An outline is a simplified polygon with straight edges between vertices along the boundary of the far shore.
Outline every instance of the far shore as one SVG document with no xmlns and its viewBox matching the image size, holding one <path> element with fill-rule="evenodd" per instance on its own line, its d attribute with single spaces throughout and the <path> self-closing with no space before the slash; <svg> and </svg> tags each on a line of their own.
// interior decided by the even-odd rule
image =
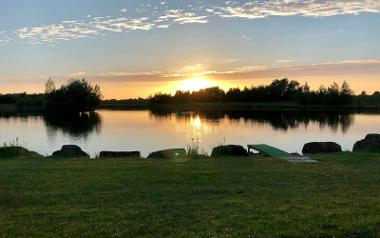
<svg viewBox="0 0 380 238">
<path fill-rule="evenodd" d="M 308 111 L 354 111 L 363 112 L 367 111 L 372 112 L 380 112 L 380 102 L 374 101 L 368 101 L 354 100 L 354 103 L 349 105 L 303 105 L 296 102 L 263 102 L 251 103 L 253 102 L 245 103 L 223 102 L 201 103 L 181 103 L 159 104 L 151 104 L 145 100 L 131 99 L 126 100 L 103 100 L 96 109 L 127 110 L 231 110 L 229 111 L 237 110 L 241 111 L 248 110 L 276 110 L 289 111 L 293 110 Z M 44 107 L 20 107 L 15 104 L 6 104 L 0 103 L 0 113 L 25 112 L 44 112 Z"/>
<path fill-rule="evenodd" d="M 119 101 L 102 101 L 98 108 L 101 109 L 107 109 L 134 110 L 138 109 L 145 110 L 154 109 L 179 110 L 177 109 L 185 110 L 212 109 L 219 110 L 217 109 L 230 110 L 343 110 L 374 111 L 380 111 L 380 104 L 358 104 L 337 106 L 325 105 L 301 105 L 294 102 L 280 102 L 258 103 L 194 103 L 172 104 L 160 104 L 134 103 L 121 100 Z"/>
</svg>

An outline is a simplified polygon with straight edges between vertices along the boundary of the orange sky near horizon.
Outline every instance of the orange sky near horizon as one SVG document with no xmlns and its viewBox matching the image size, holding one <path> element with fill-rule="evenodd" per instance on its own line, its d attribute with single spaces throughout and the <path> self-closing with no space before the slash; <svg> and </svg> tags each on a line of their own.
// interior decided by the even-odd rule
<svg viewBox="0 0 380 238">
<path fill-rule="evenodd" d="M 169 93 L 175 93 L 175 91 L 180 90 L 182 86 L 182 81 L 172 81 L 168 82 L 164 82 L 160 84 L 148 82 L 142 83 L 124 83 L 122 88 L 119 83 L 101 83 L 100 85 L 105 99 L 120 99 L 146 97 L 158 92 Z M 379 77 L 370 77 L 365 80 L 358 81 L 353 78 L 336 78 L 332 81 L 330 77 L 323 78 L 310 76 L 311 77 L 296 78 L 292 78 L 289 80 L 296 80 L 303 84 L 307 81 L 312 89 L 318 89 L 321 85 L 328 86 L 335 82 L 336 82 L 340 85 L 345 80 L 348 82 L 356 94 L 360 94 L 362 91 L 366 91 L 369 95 L 376 91 L 380 91 L 380 81 Z M 269 77 L 268 79 L 256 80 L 212 80 L 216 83 L 212 86 L 217 86 L 225 90 L 236 87 L 241 88 L 269 84 L 273 79 Z M 132 88 L 135 90 L 129 90 L 125 88 Z"/>
<path fill-rule="evenodd" d="M 116 81 L 104 81 L 92 80 L 91 77 L 86 78 L 92 83 L 100 85 L 104 100 L 105 99 L 121 99 L 136 98 L 140 97 L 145 98 L 158 92 L 165 93 L 174 93 L 178 90 L 187 90 L 186 85 L 192 78 L 188 78 L 181 80 L 156 82 L 148 81 L 131 81 L 133 82 L 124 81 L 120 82 Z M 345 75 L 340 77 L 334 76 L 312 76 L 292 77 L 288 80 L 295 80 L 300 82 L 301 84 L 308 83 L 312 89 L 318 89 L 321 85 L 328 86 L 335 82 L 336 82 L 340 85 L 343 81 L 347 81 L 356 94 L 360 94 L 362 91 L 366 91 L 369 95 L 376 91 L 380 91 L 380 77 L 377 75 L 365 75 L 365 77 L 358 75 L 354 75 L 349 77 Z M 238 87 L 240 88 L 263 85 L 269 84 L 274 78 L 251 79 L 222 80 L 218 80 L 210 77 L 204 78 L 210 82 L 206 87 L 217 86 L 225 90 Z M 42 82 L 38 85 L 30 83 L 7 84 L 1 87 L 0 94 L 25 92 L 30 93 L 40 93 L 44 92 L 44 83 Z M 57 83 L 57 87 L 59 87 L 59 83 Z"/>
<path fill-rule="evenodd" d="M 321 85 L 328 86 L 335 82 L 341 85 L 343 81 L 347 81 L 357 95 L 364 91 L 371 95 L 374 91 L 380 91 L 380 60 L 364 60 L 360 61 L 341 62 L 321 64 L 293 66 L 273 67 L 247 67 L 224 69 L 224 70 L 205 67 L 199 64 L 170 71 L 160 71 L 129 73 L 131 72 L 115 72 L 107 74 L 94 74 L 83 72 L 61 76 L 40 76 L 28 77 L 20 76 L 12 78 L 1 78 L 0 93 L 18 93 L 22 92 L 33 93 L 39 93 L 44 92 L 44 83 L 51 77 L 55 82 L 57 87 L 66 83 L 71 78 L 85 78 L 93 84 L 97 84 L 100 86 L 104 99 L 121 99 L 136 98 L 140 97 L 145 98 L 158 92 L 165 93 L 174 93 L 178 90 L 188 90 L 190 91 L 208 87 L 217 86 L 225 90 L 238 87 L 240 88 L 270 84 L 275 79 L 279 79 L 287 77 L 290 80 L 295 80 L 303 84 L 307 82 L 312 89 L 318 89 Z"/>
</svg>

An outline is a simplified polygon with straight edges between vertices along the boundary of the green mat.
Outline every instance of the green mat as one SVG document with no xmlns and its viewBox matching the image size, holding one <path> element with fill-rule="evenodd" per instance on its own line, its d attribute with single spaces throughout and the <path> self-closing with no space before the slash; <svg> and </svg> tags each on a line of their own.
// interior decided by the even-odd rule
<svg viewBox="0 0 380 238">
<path fill-rule="evenodd" d="M 291 157 L 292 155 L 287 152 L 265 144 L 259 144 L 257 145 L 248 145 L 248 150 L 253 149 L 259 151 L 259 152 L 271 157 L 279 158 L 284 157 Z"/>
</svg>

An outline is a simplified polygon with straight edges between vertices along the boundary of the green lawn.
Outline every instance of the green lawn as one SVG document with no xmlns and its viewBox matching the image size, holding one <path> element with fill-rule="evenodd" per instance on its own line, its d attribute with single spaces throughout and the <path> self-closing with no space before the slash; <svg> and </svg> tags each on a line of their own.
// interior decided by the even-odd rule
<svg viewBox="0 0 380 238">
<path fill-rule="evenodd" d="M 258 160 L 235 158 L 228 158 L 208 160 L 173 161 L 154 161 L 102 160 L 97 161 L 22 159 L 0 159 L 0 237 L 171 237 L 303 237 L 330 236 L 347 237 L 380 237 L 380 154 L 361 154 L 343 153 L 328 156 L 314 156 L 322 163 L 314 164 L 292 164 L 276 159 L 262 159 Z"/>
</svg>

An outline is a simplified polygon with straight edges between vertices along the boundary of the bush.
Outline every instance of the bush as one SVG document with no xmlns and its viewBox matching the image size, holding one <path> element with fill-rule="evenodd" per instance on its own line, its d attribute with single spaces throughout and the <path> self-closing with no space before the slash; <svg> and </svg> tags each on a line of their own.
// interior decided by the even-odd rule
<svg viewBox="0 0 380 238">
<path fill-rule="evenodd" d="M 47 96 L 46 110 L 51 111 L 59 111 L 80 112 L 93 111 L 99 104 L 101 100 L 101 94 L 100 89 L 98 85 L 93 86 L 84 79 L 80 80 L 71 80 L 68 84 L 61 87 L 60 89 L 51 91 Z"/>
</svg>

